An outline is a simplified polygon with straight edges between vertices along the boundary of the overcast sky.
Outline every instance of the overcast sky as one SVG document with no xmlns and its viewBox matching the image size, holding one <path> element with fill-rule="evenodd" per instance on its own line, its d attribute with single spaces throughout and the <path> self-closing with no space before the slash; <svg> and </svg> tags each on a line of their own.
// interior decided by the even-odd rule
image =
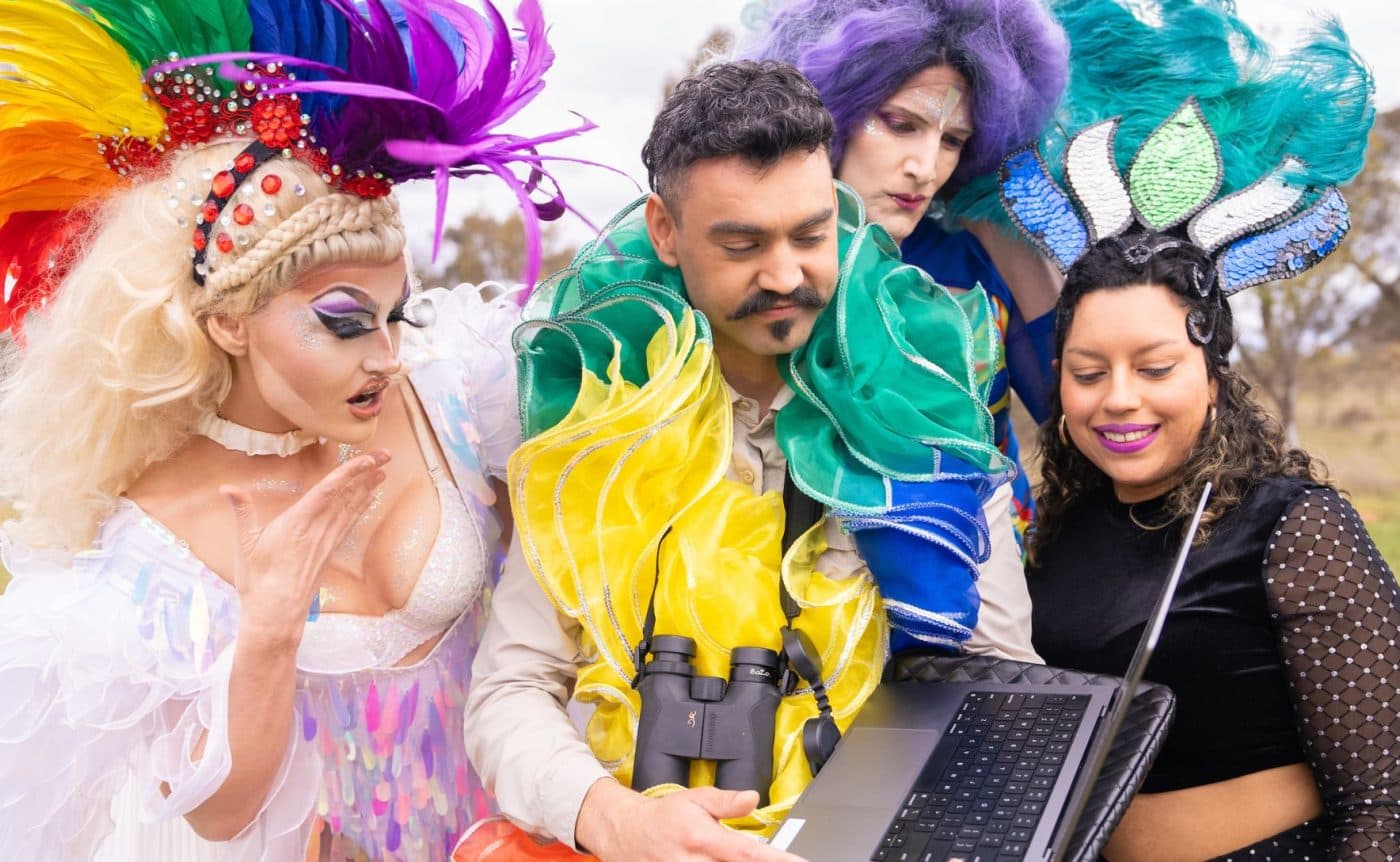
<svg viewBox="0 0 1400 862">
<path fill-rule="evenodd" d="M 659 105 L 666 80 L 681 75 L 709 33 L 720 27 L 738 31 L 749 0 L 541 0 L 557 60 L 547 76 L 547 88 L 517 121 L 514 130 L 526 133 L 573 123 L 570 109 L 590 118 L 599 128 L 573 140 L 554 145 L 548 152 L 604 162 L 646 182 L 638 153 Z M 1358 50 L 1375 70 L 1379 107 L 1383 110 L 1400 106 L 1400 54 L 1394 43 L 1400 32 L 1400 4 L 1391 0 L 1332 0 L 1326 3 L 1301 0 L 1236 0 L 1240 13 L 1256 30 L 1278 45 L 1287 44 L 1309 19 L 1309 11 L 1321 9 L 1339 17 Z M 557 172 L 569 200 L 599 226 L 639 192 L 636 184 L 599 169 L 561 166 Z M 507 211 L 515 199 L 493 180 L 482 178 L 452 184 L 448 223 L 471 210 Z M 418 182 L 399 189 L 420 250 L 428 248 L 432 224 L 431 183 Z M 561 225 L 569 240 L 580 243 L 592 234 L 576 217 L 566 215 Z M 496 0 L 503 11 L 511 7 L 514 0 Z"/>
</svg>

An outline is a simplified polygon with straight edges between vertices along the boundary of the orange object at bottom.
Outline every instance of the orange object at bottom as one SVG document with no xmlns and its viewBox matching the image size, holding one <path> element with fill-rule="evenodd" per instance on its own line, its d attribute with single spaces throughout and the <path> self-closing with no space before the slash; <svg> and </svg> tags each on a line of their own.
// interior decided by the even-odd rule
<svg viewBox="0 0 1400 862">
<path fill-rule="evenodd" d="M 479 821 L 471 827 L 459 842 L 453 854 L 452 862 L 546 862 L 593 859 L 594 857 L 579 854 L 562 843 L 552 842 L 541 844 L 539 840 L 500 816 Z"/>
</svg>

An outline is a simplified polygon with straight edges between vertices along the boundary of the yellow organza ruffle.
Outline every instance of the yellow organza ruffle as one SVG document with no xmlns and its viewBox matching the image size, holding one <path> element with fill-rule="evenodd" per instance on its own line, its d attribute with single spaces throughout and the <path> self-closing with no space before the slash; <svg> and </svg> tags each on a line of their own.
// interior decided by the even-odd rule
<svg viewBox="0 0 1400 862">
<path fill-rule="evenodd" d="M 585 735 L 594 753 L 620 780 L 629 783 L 640 698 L 631 686 L 648 598 L 656 588 L 656 633 L 691 636 L 697 643 L 696 673 L 728 677 L 730 649 L 741 645 L 780 649 L 780 629 L 785 622 L 779 599 L 779 572 L 803 610 L 796 623 L 820 649 L 832 704 L 843 730 L 879 681 L 887 635 L 875 585 L 866 571 L 840 581 L 821 574 L 816 564 L 825 548 L 824 524 L 818 524 L 780 560 L 783 508 L 780 493 L 754 494 L 750 488 L 726 478 L 733 448 L 730 397 L 708 343 L 697 339 L 695 317 L 688 309 L 675 324 L 663 313 L 647 351 L 649 378 L 641 387 L 624 380 L 614 360 L 604 381 L 585 371 L 579 397 L 564 420 L 524 444 L 511 460 L 509 477 L 516 525 L 528 565 L 559 610 L 580 622 L 586 664 L 580 671 L 575 697 L 595 707 Z M 767 833 L 780 821 L 811 777 L 800 740 L 802 723 L 818 713 L 813 696 L 805 690 L 783 699 L 777 714 L 770 804 L 731 826 Z M 696 762 L 690 777 L 692 787 L 713 783 L 713 765 Z"/>
</svg>

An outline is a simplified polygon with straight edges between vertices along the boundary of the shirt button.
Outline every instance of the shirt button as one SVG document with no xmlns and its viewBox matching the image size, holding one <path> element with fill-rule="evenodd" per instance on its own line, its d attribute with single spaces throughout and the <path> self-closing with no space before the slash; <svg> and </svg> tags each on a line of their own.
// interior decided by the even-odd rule
<svg viewBox="0 0 1400 862">
<path fill-rule="evenodd" d="M 747 484 L 752 485 L 755 479 L 755 474 L 750 469 L 743 469 L 740 473 L 740 477 L 743 482 Z"/>
</svg>

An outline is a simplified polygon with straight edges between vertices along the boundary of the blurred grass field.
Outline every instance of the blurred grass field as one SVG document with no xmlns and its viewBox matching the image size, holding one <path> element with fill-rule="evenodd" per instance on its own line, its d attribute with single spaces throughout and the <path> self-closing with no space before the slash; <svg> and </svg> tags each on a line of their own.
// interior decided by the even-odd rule
<svg viewBox="0 0 1400 862">
<path fill-rule="evenodd" d="M 1333 483 L 1349 493 L 1375 542 L 1393 570 L 1400 564 L 1400 346 L 1392 346 L 1388 351 L 1363 358 L 1336 358 L 1312 363 L 1300 385 L 1297 421 L 1302 445 L 1326 463 Z"/>
</svg>

